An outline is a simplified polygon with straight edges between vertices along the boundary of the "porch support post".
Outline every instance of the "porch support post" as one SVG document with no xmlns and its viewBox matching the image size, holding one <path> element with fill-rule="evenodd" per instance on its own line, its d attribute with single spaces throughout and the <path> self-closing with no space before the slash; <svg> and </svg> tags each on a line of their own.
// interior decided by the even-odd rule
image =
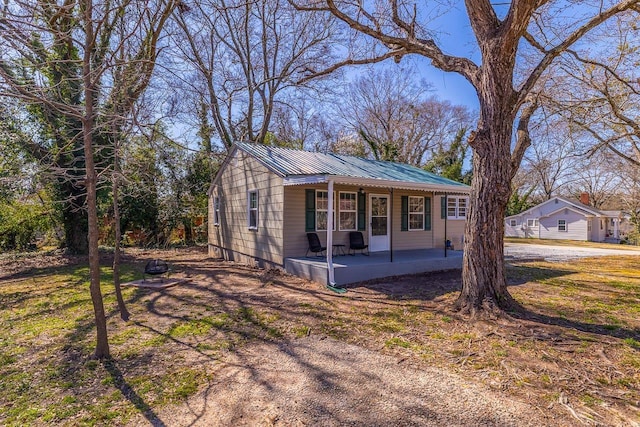
<svg viewBox="0 0 640 427">
<path fill-rule="evenodd" d="M 335 287 L 334 269 L 332 257 L 333 249 L 333 235 L 334 219 L 333 221 L 334 213 L 334 181 L 330 178 L 328 181 L 328 201 L 327 216 L 328 214 L 327 222 L 326 255 L 328 271 L 329 286 Z"/>
<path fill-rule="evenodd" d="M 394 193 L 393 188 L 389 188 L 390 194 L 390 204 L 388 208 L 389 210 L 388 214 L 389 222 L 388 226 L 389 232 L 390 257 L 390 262 L 393 263 L 393 203 Z"/>
<path fill-rule="evenodd" d="M 615 218 L 613 219 L 614 227 L 614 237 L 615 239 L 619 239 L 619 223 L 620 219 L 619 218 Z"/>
</svg>

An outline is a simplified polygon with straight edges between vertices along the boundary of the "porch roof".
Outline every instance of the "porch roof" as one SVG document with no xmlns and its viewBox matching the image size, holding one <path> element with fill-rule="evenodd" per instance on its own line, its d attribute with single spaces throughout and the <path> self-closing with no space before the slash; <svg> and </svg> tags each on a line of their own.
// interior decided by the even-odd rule
<svg viewBox="0 0 640 427">
<path fill-rule="evenodd" d="M 352 185 L 423 190 L 467 194 L 470 190 L 469 186 L 434 174 L 413 166 L 399 163 L 366 159 L 358 157 L 328 153 L 321 153 L 267 146 L 258 144 L 236 143 L 235 147 L 253 156 L 270 170 L 282 177 L 284 185 L 299 185 L 325 183 L 332 179 L 335 183 Z"/>
</svg>

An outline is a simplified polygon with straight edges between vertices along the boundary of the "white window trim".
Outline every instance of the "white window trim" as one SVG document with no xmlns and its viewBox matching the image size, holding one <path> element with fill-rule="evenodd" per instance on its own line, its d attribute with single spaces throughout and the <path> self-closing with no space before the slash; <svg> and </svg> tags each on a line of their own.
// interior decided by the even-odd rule
<svg viewBox="0 0 640 427">
<path fill-rule="evenodd" d="M 328 209 L 318 209 L 317 203 L 318 199 L 318 193 L 322 192 L 327 194 L 328 197 L 328 191 L 326 190 L 317 189 L 315 195 L 315 206 L 316 204 L 315 213 L 316 217 L 315 219 L 316 227 L 316 231 L 328 231 L 325 229 L 319 229 L 318 226 L 319 221 L 317 216 L 318 212 L 328 212 Z M 333 231 L 336 231 L 336 203 L 335 190 L 334 192 L 333 202 L 334 206 L 333 213 L 334 218 L 333 225 Z"/>
<path fill-rule="evenodd" d="M 517 225 L 517 220 L 515 219 L 510 219 L 508 225 L 512 227 L 518 226 Z"/>
<path fill-rule="evenodd" d="M 220 196 L 214 196 L 213 201 L 213 209 L 214 213 L 213 218 L 213 225 L 215 226 L 219 226 L 220 224 Z"/>
<path fill-rule="evenodd" d="M 557 223 L 558 232 L 567 232 L 568 230 L 568 225 L 566 221 L 566 219 L 558 219 L 558 225 Z M 561 229 L 560 223 L 561 221 L 564 222 L 564 229 Z"/>
<path fill-rule="evenodd" d="M 409 231 L 424 231 L 425 211 L 425 204 L 424 197 L 420 196 L 408 196 L 408 212 L 407 223 L 408 221 L 407 227 Z M 422 199 L 422 212 L 411 212 L 411 199 Z M 422 226 L 419 228 L 411 228 L 411 215 L 422 215 L 422 222 L 421 220 Z"/>
<path fill-rule="evenodd" d="M 539 226 L 539 222 L 537 218 L 527 218 L 527 227 L 537 227 Z"/>
<path fill-rule="evenodd" d="M 357 192 L 339 191 L 338 202 L 339 213 L 337 216 L 339 225 L 339 231 L 357 231 L 358 209 L 358 199 Z M 340 194 L 351 194 L 355 196 L 355 210 L 344 210 L 340 209 Z M 339 214 L 342 212 L 349 213 L 353 213 L 355 219 L 354 224 L 354 228 L 342 228 Z"/>
<path fill-rule="evenodd" d="M 247 191 L 247 225 L 249 230 L 257 230 L 258 228 L 259 219 L 258 215 L 259 209 L 259 193 L 257 189 Z M 256 194 L 256 208 L 251 208 L 251 196 L 252 192 Z M 255 210 L 256 214 L 255 216 L 256 220 L 256 225 L 251 225 L 251 210 Z"/>
<path fill-rule="evenodd" d="M 447 219 L 452 220 L 462 220 L 466 219 L 466 214 L 468 213 L 469 205 L 469 197 L 463 197 L 447 196 L 447 207 L 446 205 L 447 212 Z M 465 200 L 465 215 L 460 215 L 460 200 Z M 450 207 L 454 209 L 454 215 L 449 215 L 449 211 Z M 449 206 L 449 202 L 455 200 L 455 206 Z"/>
</svg>

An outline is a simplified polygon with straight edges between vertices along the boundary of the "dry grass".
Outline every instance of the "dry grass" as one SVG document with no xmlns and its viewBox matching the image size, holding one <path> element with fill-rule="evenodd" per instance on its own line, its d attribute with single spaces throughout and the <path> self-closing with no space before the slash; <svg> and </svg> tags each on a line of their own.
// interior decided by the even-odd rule
<svg viewBox="0 0 640 427">
<path fill-rule="evenodd" d="M 585 247 L 589 248 L 614 249 L 636 251 L 640 251 L 640 246 L 636 246 L 625 244 L 619 244 L 599 242 L 569 240 L 549 239 L 527 238 L 505 237 L 504 240 L 507 243 L 529 244 L 553 246 Z"/>
<path fill-rule="evenodd" d="M 294 339 L 311 334 L 325 335 L 391 355 L 413 366 L 436 365 L 492 388 L 529 401 L 542 410 L 587 423 L 625 424 L 639 421 L 640 381 L 640 273 L 636 268 L 637 257 L 586 259 L 565 264 L 533 263 L 512 266 L 509 270 L 510 291 L 525 309 L 499 320 L 470 322 L 449 310 L 460 286 L 459 271 L 373 281 L 351 286 L 346 294 L 337 295 L 316 284 L 298 278 L 204 258 L 203 253 L 190 251 L 130 254 L 125 274 L 133 280 L 149 257 L 164 257 L 191 279 L 188 284 L 159 291 L 129 288 L 124 291 L 133 320 L 124 324 L 113 311 L 109 312 L 109 329 L 114 360 L 104 363 L 90 360 L 94 337 L 85 268 L 80 260 L 42 260 L 39 270 L 33 265 L 21 268 L 6 260 L 0 274 L 0 389 L 0 424 L 13 425 L 56 423 L 69 425 L 122 424 L 141 411 L 151 421 L 159 407 L 183 400 L 210 384 L 221 361 L 236 348 L 258 342 Z M 115 304 L 106 269 L 103 288 L 108 309 L 112 310 Z"/>
</svg>

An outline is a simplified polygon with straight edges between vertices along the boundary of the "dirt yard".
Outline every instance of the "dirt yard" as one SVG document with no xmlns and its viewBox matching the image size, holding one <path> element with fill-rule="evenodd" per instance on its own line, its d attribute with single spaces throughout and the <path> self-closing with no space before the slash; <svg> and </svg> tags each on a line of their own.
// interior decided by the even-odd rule
<svg viewBox="0 0 640 427">
<path fill-rule="evenodd" d="M 148 258 L 167 258 L 178 277 L 188 279 L 178 286 L 162 289 L 126 288 L 125 293 L 133 319 L 124 323 L 111 311 L 109 325 L 114 361 L 97 366 L 87 361 L 93 337 L 90 328 L 59 335 L 36 334 L 28 341 L 16 320 L 28 318 L 5 314 L 6 354 L 10 354 L 10 343 L 23 348 L 27 340 L 33 347 L 1 367 L 3 374 L 29 370 L 46 356 L 42 347 L 51 346 L 48 356 L 66 355 L 65 371 L 86 379 L 70 386 L 41 378 L 40 388 L 51 388 L 53 393 L 38 397 L 49 407 L 64 399 L 78 409 L 71 416 L 43 410 L 33 416 L 31 424 L 47 424 L 48 418 L 69 425 L 98 423 L 104 425 L 460 425 L 637 425 L 639 420 L 640 338 L 636 313 L 640 295 L 640 275 L 625 268 L 632 260 L 600 261 L 598 270 L 591 259 L 564 264 L 531 263 L 510 268 L 511 293 L 526 309 L 503 319 L 471 322 L 449 310 L 461 283 L 459 271 L 365 282 L 349 288 L 347 294 L 335 294 L 320 285 L 274 271 L 265 271 L 207 258 L 201 251 L 128 252 L 129 279 L 134 280 Z M 0 294 L 3 304 L 19 311 L 40 290 L 51 298 L 53 289 L 43 289 L 61 269 L 82 265 L 83 260 L 54 256 L 0 261 Z M 14 408 L 30 397 L 11 391 L 15 403 L 2 399 L 0 409 Z M 112 308 L 114 299 L 108 283 L 102 287 Z M 10 413 L 0 423 L 26 420 Z M 7 379 L 1 386 L 20 389 Z M 78 341 L 72 345 L 65 343 L 71 335 Z M 15 289 L 31 290 L 29 298 Z"/>
</svg>

